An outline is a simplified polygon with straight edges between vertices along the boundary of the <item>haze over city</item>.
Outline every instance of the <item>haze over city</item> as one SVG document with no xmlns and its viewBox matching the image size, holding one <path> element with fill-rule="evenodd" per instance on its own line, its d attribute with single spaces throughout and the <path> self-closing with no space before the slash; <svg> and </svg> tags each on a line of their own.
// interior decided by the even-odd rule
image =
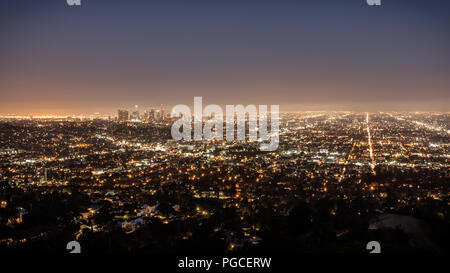
<svg viewBox="0 0 450 273">
<path fill-rule="evenodd" d="M 14 1 L 0 0 L 0 30 L 3 39 L 0 45 L 0 114 L 86 114 L 96 112 L 103 114 L 115 114 L 118 108 L 131 108 L 137 104 L 143 109 L 163 104 L 168 108 L 176 104 L 191 104 L 194 96 L 203 96 L 205 103 L 223 104 L 279 104 L 281 111 L 327 110 L 382 111 L 450 111 L 450 72 L 449 1 L 384 1 L 381 7 L 370 7 L 363 0 L 341 1 L 199 1 L 132 1 L 134 2 L 109 0 L 83 1 L 81 7 L 70 7 L 63 1 Z"/>
</svg>

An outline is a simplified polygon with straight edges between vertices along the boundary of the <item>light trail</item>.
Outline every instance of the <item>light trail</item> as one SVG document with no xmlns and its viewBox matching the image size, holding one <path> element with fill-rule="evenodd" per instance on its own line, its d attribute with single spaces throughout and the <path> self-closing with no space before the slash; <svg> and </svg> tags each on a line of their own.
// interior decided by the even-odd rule
<svg viewBox="0 0 450 273">
<path fill-rule="evenodd" d="M 373 151 L 372 139 L 370 131 L 369 122 L 369 115 L 370 114 L 366 113 L 366 125 L 367 125 L 366 129 L 368 136 L 369 156 L 370 155 L 371 162 L 370 166 L 371 166 L 373 172 L 376 172 L 374 171 L 375 165 L 375 163 Z"/>
</svg>

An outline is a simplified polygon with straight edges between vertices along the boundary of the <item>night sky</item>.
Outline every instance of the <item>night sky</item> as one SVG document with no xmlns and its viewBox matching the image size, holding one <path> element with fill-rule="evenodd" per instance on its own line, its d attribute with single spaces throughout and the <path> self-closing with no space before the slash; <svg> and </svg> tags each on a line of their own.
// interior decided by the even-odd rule
<svg viewBox="0 0 450 273">
<path fill-rule="evenodd" d="M 203 96 L 204 103 L 225 104 L 280 104 L 281 111 L 320 110 L 391 111 L 404 110 L 450 111 L 450 1 L 408 0 L 382 0 L 382 7 L 369 7 L 364 0 L 311 0 L 307 1 L 221 0 L 154 1 L 150 0 L 82 0 L 82 7 L 69 7 L 64 0 L 0 0 L 0 114 L 46 114 L 115 113 L 118 108 L 131 108 L 137 104 L 144 110 L 158 105 L 193 104 L 193 96 Z"/>
</svg>

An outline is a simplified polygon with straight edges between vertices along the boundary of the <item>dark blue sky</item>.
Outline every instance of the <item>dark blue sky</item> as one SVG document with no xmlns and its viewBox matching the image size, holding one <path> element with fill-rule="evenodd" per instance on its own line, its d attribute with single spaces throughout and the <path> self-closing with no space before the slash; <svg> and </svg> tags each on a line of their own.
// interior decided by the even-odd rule
<svg viewBox="0 0 450 273">
<path fill-rule="evenodd" d="M 0 0 L 0 114 L 19 113 L 89 113 L 94 112 L 113 113 L 117 108 L 130 107 L 136 104 L 146 108 L 155 105 L 192 104 L 194 94 L 203 96 L 205 103 L 226 104 L 281 104 L 281 110 L 424 110 L 450 111 L 450 1 L 402 0 L 382 0 L 382 7 L 369 7 L 364 0 L 311 0 L 307 1 L 217 0 L 154 1 L 150 0 L 82 0 L 82 7 L 69 7 L 64 0 Z"/>
</svg>

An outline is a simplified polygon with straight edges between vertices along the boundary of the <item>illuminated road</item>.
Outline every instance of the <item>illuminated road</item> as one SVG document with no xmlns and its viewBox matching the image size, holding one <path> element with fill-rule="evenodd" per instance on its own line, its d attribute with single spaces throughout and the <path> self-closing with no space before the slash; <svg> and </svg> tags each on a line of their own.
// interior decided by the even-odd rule
<svg viewBox="0 0 450 273">
<path fill-rule="evenodd" d="M 394 118 L 399 121 L 403 121 L 415 124 L 416 126 L 417 124 L 417 128 L 423 128 L 434 131 L 440 131 L 445 133 L 450 134 L 450 130 L 448 130 L 439 126 L 436 126 L 422 122 L 414 120 L 407 120 L 403 118 L 399 117 L 389 113 L 385 113 L 388 115 L 393 118 Z"/>
<path fill-rule="evenodd" d="M 366 126 L 367 124 L 366 130 L 368 135 L 368 139 L 369 153 L 371 161 L 370 165 L 372 169 L 372 170 L 374 173 L 375 163 L 373 152 L 372 139 L 370 131 L 369 122 L 369 115 L 370 114 L 366 113 Z"/>
</svg>

